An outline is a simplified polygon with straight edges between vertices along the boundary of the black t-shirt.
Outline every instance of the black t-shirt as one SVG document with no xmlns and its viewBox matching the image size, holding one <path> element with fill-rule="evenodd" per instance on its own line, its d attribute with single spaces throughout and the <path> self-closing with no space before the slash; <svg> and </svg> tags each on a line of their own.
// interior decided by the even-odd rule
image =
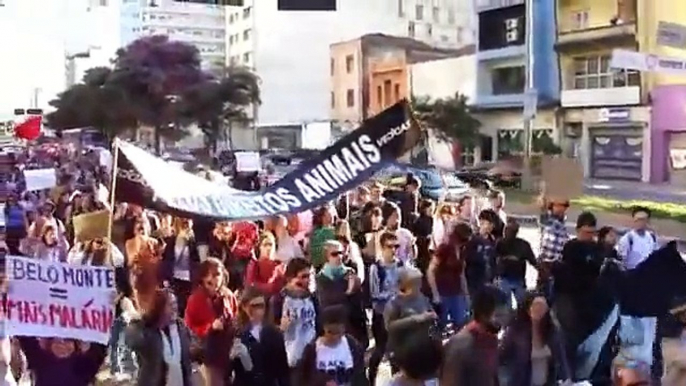
<svg viewBox="0 0 686 386">
<path fill-rule="evenodd" d="M 601 247 L 594 241 L 587 242 L 574 239 L 567 242 L 563 248 L 561 261 L 556 265 L 553 271 L 555 280 L 554 284 L 556 293 L 572 295 L 578 295 L 590 293 L 596 288 L 597 281 L 604 258 L 604 253 Z"/>
<path fill-rule="evenodd" d="M 513 239 L 502 239 L 497 242 L 496 247 L 497 271 L 499 277 L 514 280 L 525 280 L 527 262 L 535 266 L 535 259 L 534 254 L 530 245 L 526 240 L 519 238 Z"/>
</svg>

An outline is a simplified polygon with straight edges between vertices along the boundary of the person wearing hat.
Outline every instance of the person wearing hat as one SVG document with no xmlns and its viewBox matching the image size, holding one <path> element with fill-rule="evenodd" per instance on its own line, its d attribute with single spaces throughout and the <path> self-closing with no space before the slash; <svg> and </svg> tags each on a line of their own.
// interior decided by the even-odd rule
<svg viewBox="0 0 686 386">
<path fill-rule="evenodd" d="M 670 311 L 670 315 L 660 325 L 662 338 L 662 351 L 664 367 L 664 374 L 662 381 L 662 386 L 673 386 L 686 385 L 686 297 L 675 302 L 673 307 Z"/>
</svg>

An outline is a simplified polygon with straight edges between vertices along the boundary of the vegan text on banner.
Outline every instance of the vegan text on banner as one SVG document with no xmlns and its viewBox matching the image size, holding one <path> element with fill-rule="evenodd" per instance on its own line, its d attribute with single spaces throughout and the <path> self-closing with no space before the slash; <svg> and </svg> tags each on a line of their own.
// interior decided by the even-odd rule
<svg viewBox="0 0 686 386">
<path fill-rule="evenodd" d="M 6 334 L 12 336 L 55 337 L 107 344 L 114 317 L 113 299 L 116 293 L 114 272 L 113 268 L 76 265 L 38 260 L 19 256 L 6 256 L 6 272 L 11 283 L 11 288 L 4 306 L 2 316 L 5 322 Z"/>
<path fill-rule="evenodd" d="M 419 144 L 422 137 L 420 128 L 409 115 L 407 101 L 401 101 L 366 121 L 358 128 L 312 158 L 300 164 L 297 168 L 262 192 L 245 192 L 215 183 L 178 169 L 141 149 L 126 143 L 118 143 L 116 199 L 182 215 L 209 217 L 219 219 L 245 219 L 258 218 L 283 213 L 296 213 L 316 207 L 360 185 L 388 163 L 394 161 Z"/>
</svg>

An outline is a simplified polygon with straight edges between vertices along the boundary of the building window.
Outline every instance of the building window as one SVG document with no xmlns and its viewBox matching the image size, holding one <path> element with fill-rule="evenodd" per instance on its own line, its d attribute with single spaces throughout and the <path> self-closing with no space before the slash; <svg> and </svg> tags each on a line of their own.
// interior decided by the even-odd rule
<svg viewBox="0 0 686 386">
<path fill-rule="evenodd" d="M 588 28 L 588 20 L 589 16 L 588 14 L 588 10 L 579 10 L 581 11 L 577 11 L 572 14 L 572 26 L 574 30 L 584 29 Z"/>
<path fill-rule="evenodd" d="M 244 53 L 243 56 L 243 60 L 244 64 L 249 64 L 251 56 L 250 53 Z"/>
<path fill-rule="evenodd" d="M 415 23 L 411 21 L 410 21 L 408 25 L 408 35 L 411 37 L 415 37 Z"/>
<path fill-rule="evenodd" d="M 330 74 L 333 76 L 335 73 L 335 61 L 332 57 L 330 60 Z"/>
<path fill-rule="evenodd" d="M 396 102 L 400 100 L 400 85 L 396 83 L 394 86 L 394 94 L 395 100 Z"/>
<path fill-rule="evenodd" d="M 99 3 L 99 5 L 104 7 L 108 5 L 108 0 L 100 0 Z"/>
<path fill-rule="evenodd" d="M 348 89 L 346 95 L 346 99 L 347 107 L 354 107 L 355 103 L 354 89 Z"/>
<path fill-rule="evenodd" d="M 427 24 L 427 34 L 430 36 L 432 36 L 433 30 L 432 31 L 432 26 L 431 24 Z"/>
<path fill-rule="evenodd" d="M 521 31 L 520 24 L 523 21 L 519 18 L 511 18 L 505 20 L 505 26 L 506 30 L 505 39 L 506 43 L 514 43 L 520 40 L 520 32 Z"/>
<path fill-rule="evenodd" d="M 509 156 L 515 154 L 521 154 L 524 150 L 523 130 L 512 130 L 500 129 L 496 131 L 498 134 L 497 143 L 498 157 L 501 158 Z"/>
<path fill-rule="evenodd" d="M 416 19 L 419 20 L 423 20 L 423 5 L 421 4 L 417 4 L 415 7 Z"/>
<path fill-rule="evenodd" d="M 347 56 L 346 57 L 346 73 L 350 74 L 351 72 L 352 74 L 354 63 L 354 57 L 353 55 L 349 55 Z"/>
<path fill-rule="evenodd" d="M 454 24 L 455 22 L 455 12 L 453 9 L 449 9 L 448 12 L 448 23 L 450 24 Z"/>
<path fill-rule="evenodd" d="M 435 5 L 432 9 L 432 16 L 434 21 L 437 22 L 440 20 L 440 8 L 436 6 Z"/>
<path fill-rule="evenodd" d="M 250 39 L 251 34 L 251 30 L 249 29 L 248 29 L 243 32 L 243 40 L 246 41 Z"/>
<path fill-rule="evenodd" d="M 493 95 L 500 95 L 523 94 L 525 83 L 525 66 L 515 66 L 513 67 L 508 67 L 496 68 L 492 70 L 492 89 Z"/>
<path fill-rule="evenodd" d="M 229 24 L 233 24 L 234 22 L 234 16 L 232 13 L 229 17 Z"/>
<path fill-rule="evenodd" d="M 233 35 L 229 37 L 229 42 L 230 44 L 234 44 L 234 37 Z"/>
<path fill-rule="evenodd" d="M 457 41 L 458 45 L 462 43 L 463 37 L 463 27 L 457 27 Z"/>
<path fill-rule="evenodd" d="M 243 11 L 243 19 L 248 19 L 251 15 L 252 7 L 246 7 Z"/>
<path fill-rule="evenodd" d="M 610 55 L 602 55 L 600 56 L 580 57 L 574 58 L 574 89 L 589 89 L 604 88 L 623 87 L 640 86 L 640 76 L 638 72 L 633 70 L 615 69 L 610 69 Z"/>
<path fill-rule="evenodd" d="M 384 105 L 383 104 L 383 95 L 382 86 L 378 85 L 380 86 L 377 86 L 377 104 L 380 106 Z"/>
<path fill-rule="evenodd" d="M 403 17 L 405 16 L 404 7 L 404 3 L 403 5 L 404 0 L 397 0 L 398 2 L 398 15 L 399 17 Z"/>
<path fill-rule="evenodd" d="M 332 109 L 335 108 L 335 92 L 331 92 L 330 94 L 331 102 L 331 107 Z"/>
<path fill-rule="evenodd" d="M 390 104 L 392 96 L 391 91 L 392 93 L 392 84 L 391 80 L 385 80 L 383 86 L 383 92 L 384 104 L 381 106 L 385 107 Z"/>
</svg>

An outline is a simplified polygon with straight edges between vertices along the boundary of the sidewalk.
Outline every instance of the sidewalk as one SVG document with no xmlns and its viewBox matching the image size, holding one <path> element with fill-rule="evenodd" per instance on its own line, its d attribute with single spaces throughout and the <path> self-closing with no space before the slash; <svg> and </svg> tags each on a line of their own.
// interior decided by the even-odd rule
<svg viewBox="0 0 686 386">
<path fill-rule="evenodd" d="M 613 181 L 592 179 L 584 180 L 584 193 L 590 195 L 622 200 L 640 200 L 660 202 L 668 202 L 686 204 L 686 187 L 675 186 L 669 183 L 659 184 L 650 184 L 641 182 L 623 181 Z"/>
<path fill-rule="evenodd" d="M 662 219 L 652 219 L 651 226 L 656 233 L 661 243 L 663 243 L 673 240 L 677 240 L 680 250 L 686 250 L 686 224 L 675 221 Z M 525 204 L 517 202 L 511 202 L 506 204 L 506 212 L 510 214 L 510 217 L 517 219 L 522 225 L 529 226 L 536 226 L 538 223 L 538 210 L 534 204 Z M 614 227 L 621 234 L 625 233 L 631 226 L 632 221 L 630 216 L 627 214 L 604 212 L 594 212 L 598 220 L 599 227 L 608 225 Z M 571 207 L 568 212 L 568 222 L 566 224 L 571 234 L 574 232 L 576 219 L 581 212 L 581 209 Z"/>
</svg>

